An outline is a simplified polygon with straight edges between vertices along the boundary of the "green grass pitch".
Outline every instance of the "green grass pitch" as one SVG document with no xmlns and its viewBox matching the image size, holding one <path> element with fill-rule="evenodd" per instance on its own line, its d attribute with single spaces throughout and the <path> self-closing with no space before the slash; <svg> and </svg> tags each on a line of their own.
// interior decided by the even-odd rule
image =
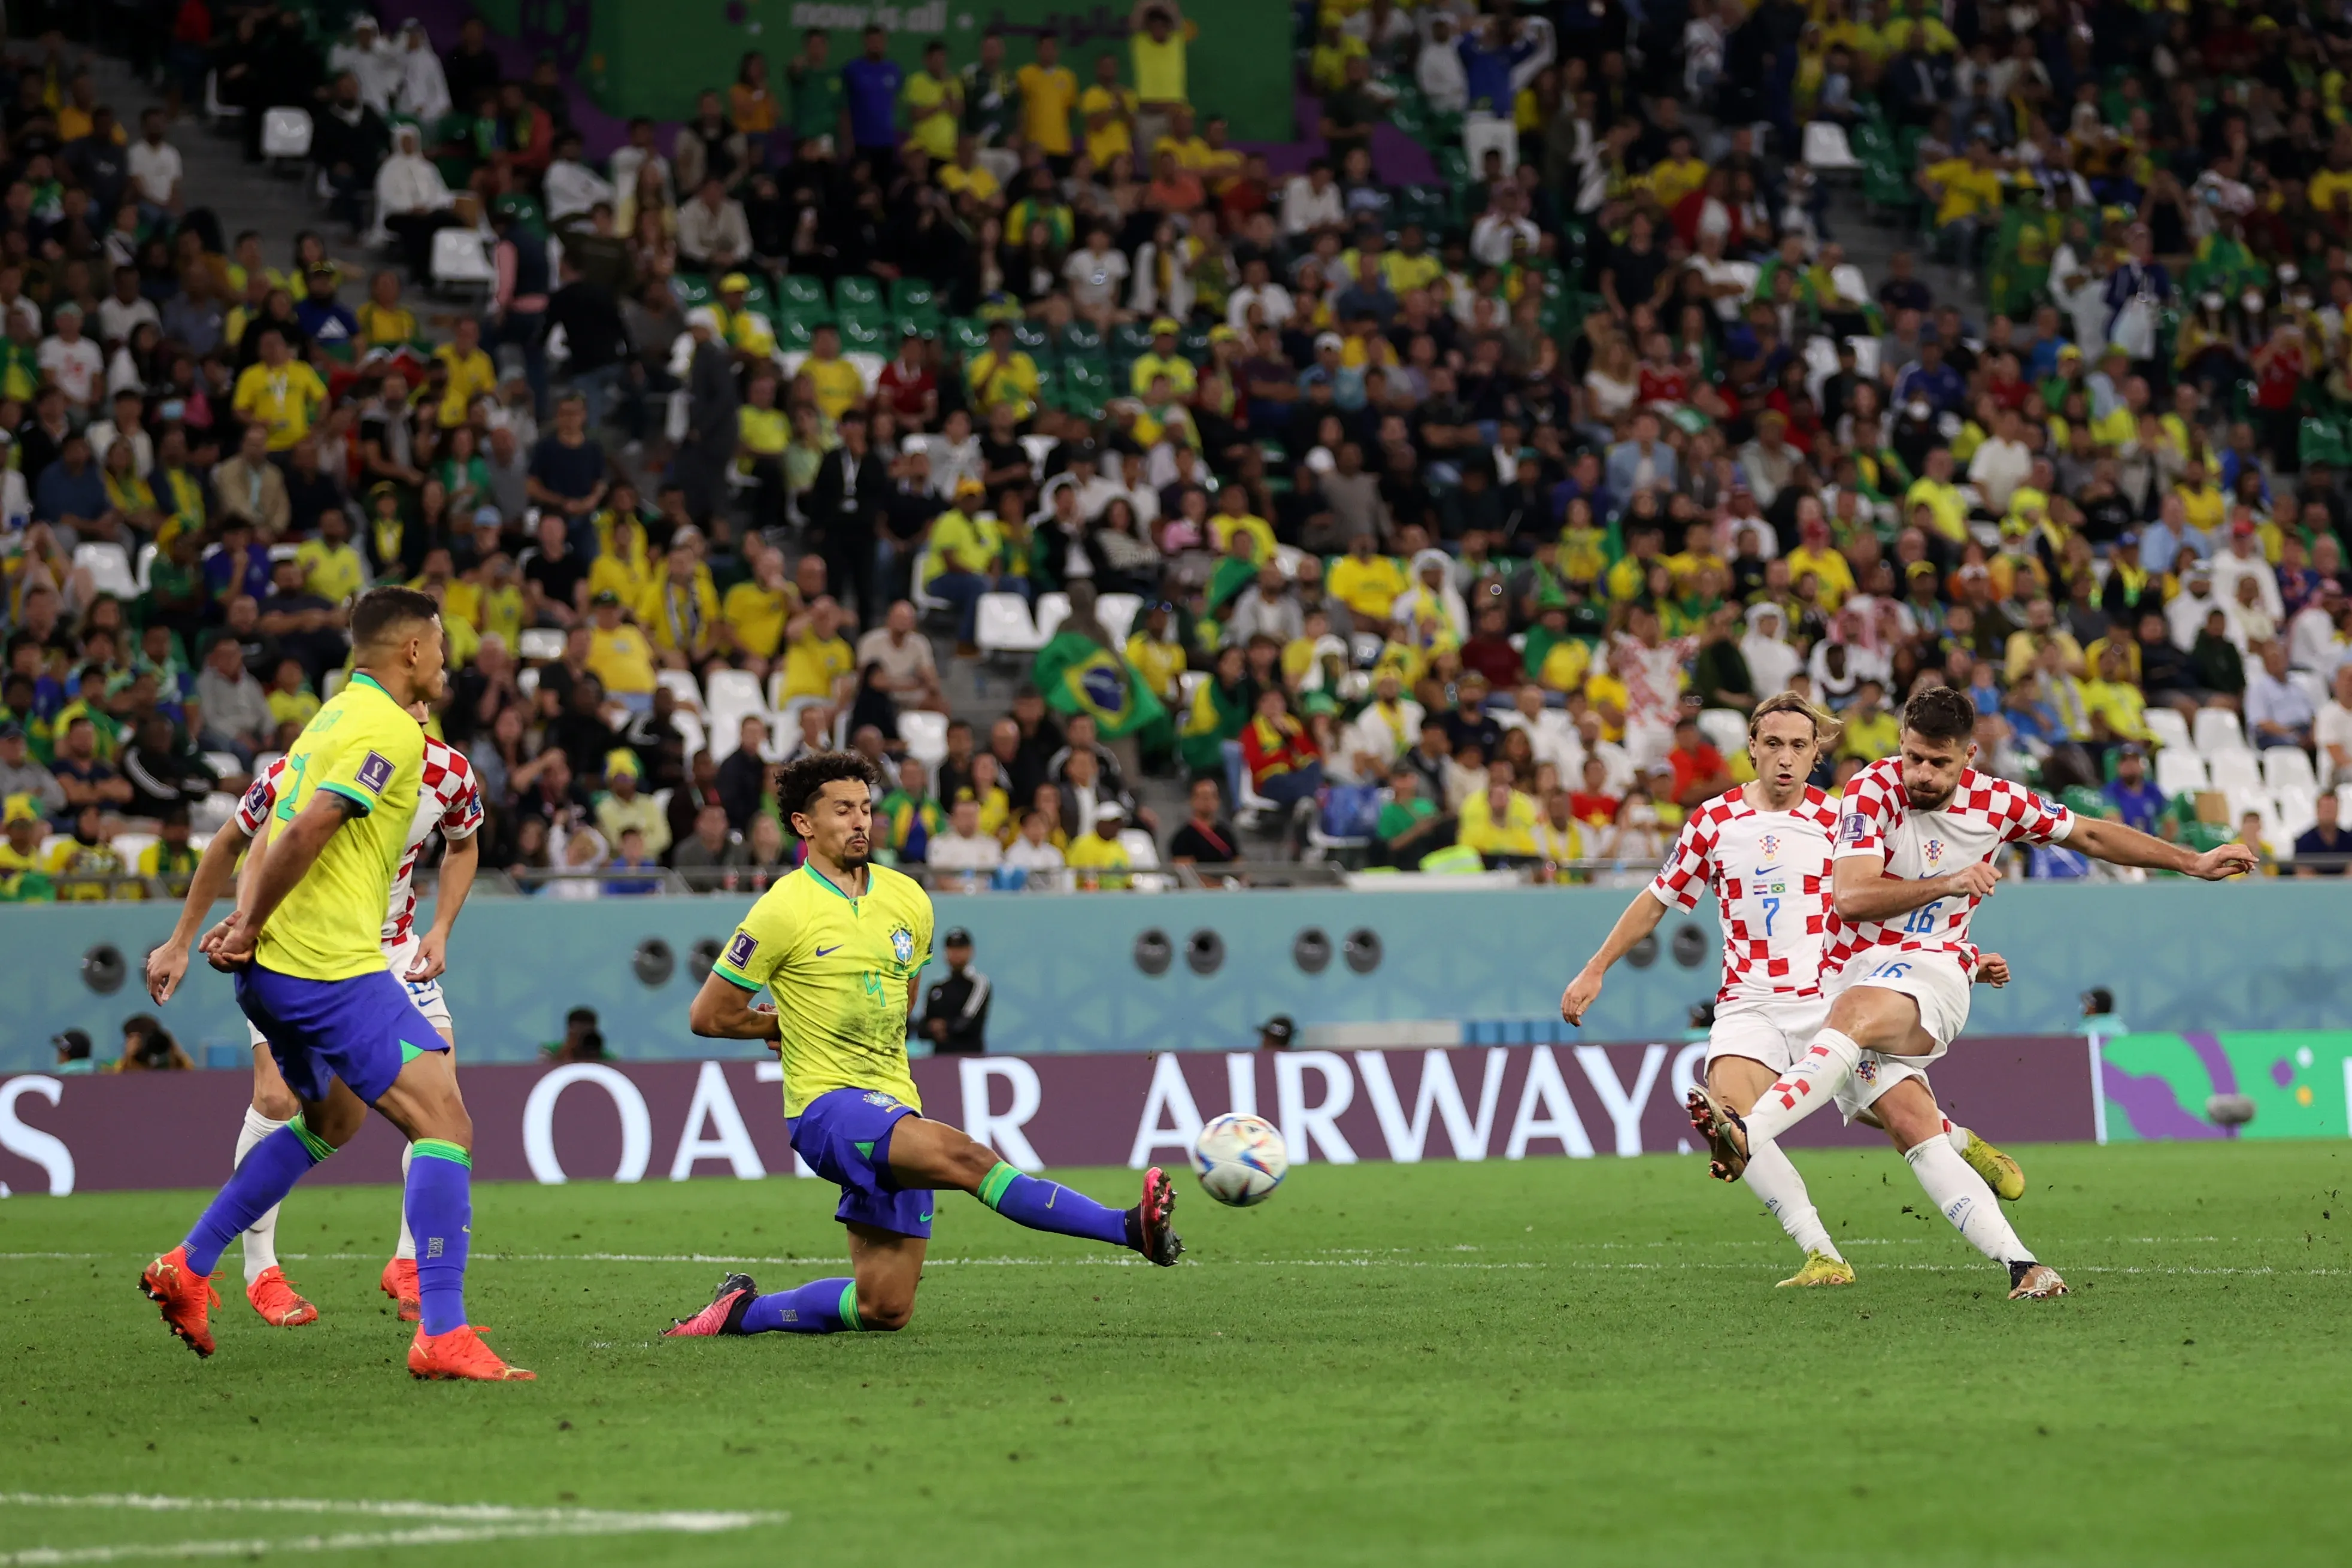
<svg viewBox="0 0 2352 1568">
<path fill-rule="evenodd" d="M 1187 1265 L 1164 1272 L 1014 1227 L 961 1197 L 946 1199 L 913 1326 L 901 1334 L 661 1343 L 656 1331 L 706 1299 L 728 1256 L 772 1290 L 842 1270 L 829 1189 L 813 1180 L 478 1188 L 469 1306 L 502 1352 L 541 1375 L 533 1386 L 419 1385 L 400 1366 L 406 1338 L 373 1283 L 394 1224 L 390 1188 L 301 1191 L 287 1206 L 280 1252 L 324 1321 L 297 1332 L 266 1329 L 243 1303 L 229 1253 L 216 1357 L 203 1364 L 166 1336 L 133 1283 L 142 1259 L 177 1238 L 202 1201 L 194 1193 L 17 1199 L 0 1206 L 0 1563 L 116 1560 L 184 1543 L 379 1531 L 385 1519 L 32 1504 L 26 1495 L 410 1500 L 555 1508 L 775 1511 L 790 1517 L 719 1535 L 639 1534 L 431 1545 L 436 1566 L 499 1563 L 1138 1564 L 1199 1561 L 1244 1543 L 1253 1561 L 1318 1563 L 2343 1563 L 2352 1516 L 2346 1146 L 2285 1143 L 2029 1149 L 2019 1229 L 2076 1288 L 2064 1301 L 2008 1303 L 2003 1275 L 1962 1246 L 1889 1151 L 1801 1155 L 1818 1204 L 1862 1272 L 1851 1289 L 1774 1291 L 1795 1257 L 1748 1194 L 1706 1181 L 1696 1157 L 1303 1168 L 1262 1208 L 1224 1211 L 1179 1177 Z M 1127 1201 L 1129 1172 L 1074 1174 L 1096 1196 Z M 415 1548 L 337 1552 L 336 1563 L 418 1561 Z"/>
</svg>

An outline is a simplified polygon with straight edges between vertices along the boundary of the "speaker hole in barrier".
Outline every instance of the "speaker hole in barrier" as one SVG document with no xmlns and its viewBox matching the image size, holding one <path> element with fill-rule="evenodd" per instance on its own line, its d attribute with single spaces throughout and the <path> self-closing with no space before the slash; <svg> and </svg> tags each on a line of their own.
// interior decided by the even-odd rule
<svg viewBox="0 0 2352 1568">
<path fill-rule="evenodd" d="M 706 979 L 723 950 L 723 945 L 719 939 L 713 937 L 698 939 L 689 951 L 689 974 L 698 987 Z"/>
<path fill-rule="evenodd" d="M 1192 933 L 1187 941 L 1186 960 L 1189 967 L 1195 973 L 1205 977 L 1215 973 L 1222 966 L 1225 954 L 1222 937 L 1213 930 L 1203 928 Z"/>
<path fill-rule="evenodd" d="M 1164 974 L 1171 966 L 1173 956 L 1173 945 L 1164 931 L 1153 927 L 1143 932 L 1136 938 L 1133 950 L 1133 960 L 1138 969 L 1147 976 L 1156 977 Z"/>
<path fill-rule="evenodd" d="M 1310 975 L 1319 974 L 1327 967 L 1332 957 L 1331 943 L 1326 933 L 1317 926 L 1301 929 L 1294 941 L 1293 951 L 1294 962 L 1302 972 Z"/>
<path fill-rule="evenodd" d="M 1360 975 L 1369 974 L 1378 967 L 1383 957 L 1382 944 L 1377 933 L 1369 928 L 1358 928 L 1346 937 L 1343 948 L 1344 960 L 1350 970 Z"/>
<path fill-rule="evenodd" d="M 1645 969 L 1654 965 L 1659 955 L 1659 946 L 1654 935 L 1645 936 L 1628 950 L 1626 956 L 1628 963 L 1637 969 Z"/>
<path fill-rule="evenodd" d="M 1671 939 L 1670 950 L 1675 962 L 1685 968 L 1696 967 L 1706 956 L 1707 947 L 1706 938 L 1695 923 L 1684 923 L 1675 929 Z"/>
<path fill-rule="evenodd" d="M 676 971 L 676 955 L 667 943 L 660 937 L 647 937 L 639 944 L 633 957 L 632 967 L 638 981 L 649 988 L 657 988 L 670 981 Z"/>
<path fill-rule="evenodd" d="M 121 951 L 111 944 L 101 943 L 88 949 L 81 960 L 81 978 L 90 990 L 100 995 L 110 995 L 121 988 L 127 976 L 128 967 Z"/>
</svg>

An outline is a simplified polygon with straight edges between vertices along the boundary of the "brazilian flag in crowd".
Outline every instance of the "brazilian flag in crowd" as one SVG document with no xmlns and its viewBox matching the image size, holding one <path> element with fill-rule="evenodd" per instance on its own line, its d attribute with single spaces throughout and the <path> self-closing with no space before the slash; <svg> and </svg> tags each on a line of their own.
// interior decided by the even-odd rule
<svg viewBox="0 0 2352 1568">
<path fill-rule="evenodd" d="M 1164 729 L 1167 713 L 1161 701 L 1147 688 L 1126 661 L 1091 638 L 1072 631 L 1060 631 L 1037 653 L 1031 679 L 1050 706 L 1066 715 L 1087 714 L 1096 719 L 1100 736 L 1110 738 Z"/>
</svg>

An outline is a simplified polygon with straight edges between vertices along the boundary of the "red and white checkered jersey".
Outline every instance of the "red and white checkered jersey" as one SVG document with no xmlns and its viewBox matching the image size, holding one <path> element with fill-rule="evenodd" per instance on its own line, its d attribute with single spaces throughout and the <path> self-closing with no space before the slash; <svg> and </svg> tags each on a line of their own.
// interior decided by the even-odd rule
<svg viewBox="0 0 2352 1568">
<path fill-rule="evenodd" d="M 1886 878 L 1917 880 L 1948 875 L 1972 864 L 1989 862 L 2008 843 L 2061 843 L 2072 833 L 2074 819 L 2068 810 L 2014 781 L 1965 768 L 1948 802 L 1940 810 L 1914 810 L 1903 781 L 1900 759 L 1890 758 L 1869 764 L 1851 779 L 1843 798 L 1835 857 L 1884 855 Z M 1895 951 L 1954 954 L 1971 973 L 1979 955 L 1969 940 L 1969 922 L 1979 899 L 1966 896 L 1939 899 L 1888 921 L 1838 922 L 1824 963 L 1832 973 L 1859 957 L 1878 958 Z"/>
<path fill-rule="evenodd" d="M 464 755 L 445 743 L 429 736 L 425 737 L 418 800 L 400 865 L 394 881 L 381 939 L 387 947 L 397 946 L 410 935 L 416 899 L 412 875 L 423 844 L 437 827 L 449 841 L 467 838 L 478 831 L 485 817 L 477 778 Z M 249 838 L 258 835 L 276 804 L 285 761 L 280 756 L 257 776 L 240 800 L 235 816 L 238 829 Z"/>
<path fill-rule="evenodd" d="M 1834 922 L 1831 911 L 1831 849 L 1837 819 L 1836 806 L 1818 789 L 1810 788 L 1790 811 L 1769 811 L 1752 805 L 1738 788 L 1692 811 L 1649 892 L 1670 908 L 1695 909 L 1704 891 L 1712 888 L 1717 897 L 1724 936 L 1722 981 L 1717 1001 L 1813 997 L 1819 993 L 1823 949 Z"/>
</svg>

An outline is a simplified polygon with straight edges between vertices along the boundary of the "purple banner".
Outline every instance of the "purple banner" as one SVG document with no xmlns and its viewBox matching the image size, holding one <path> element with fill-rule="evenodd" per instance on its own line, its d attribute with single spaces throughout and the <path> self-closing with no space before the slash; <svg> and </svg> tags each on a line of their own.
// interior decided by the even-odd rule
<svg viewBox="0 0 2352 1568">
<path fill-rule="evenodd" d="M 1690 1146 L 1681 1096 L 1704 1066 L 1704 1045 L 1654 1043 L 1411 1050 L 927 1059 L 914 1067 L 928 1114 L 956 1123 L 1024 1168 L 1182 1163 L 1202 1121 L 1230 1110 L 1255 1111 L 1280 1127 L 1294 1164 L 1673 1153 Z M 631 1180 L 803 1174 L 785 1140 L 775 1061 L 471 1066 L 461 1074 L 476 1132 L 474 1171 L 487 1180 Z M 250 1083 L 242 1073 L 194 1072 L 0 1079 L 0 1191 L 25 1193 L 210 1187 L 226 1178 Z M 2095 1135 L 2088 1052 L 2076 1036 L 1967 1039 L 1935 1070 L 1934 1085 L 1946 1112 L 2002 1142 L 2081 1141 Z M 376 1118 L 312 1180 L 386 1184 L 398 1180 L 398 1134 Z M 1869 1145 L 1883 1135 L 1824 1113 L 1804 1122 L 1789 1142 L 1797 1146 Z"/>
</svg>

